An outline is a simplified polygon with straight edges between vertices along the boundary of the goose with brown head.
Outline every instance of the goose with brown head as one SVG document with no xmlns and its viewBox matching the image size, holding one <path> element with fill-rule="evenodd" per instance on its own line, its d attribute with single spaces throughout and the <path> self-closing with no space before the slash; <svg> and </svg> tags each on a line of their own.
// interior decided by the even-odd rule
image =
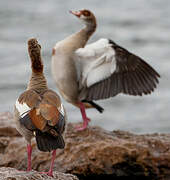
<svg viewBox="0 0 170 180">
<path fill-rule="evenodd" d="M 41 46 L 39 45 L 37 40 L 33 38 L 28 41 L 28 51 L 30 56 L 31 62 L 32 71 L 31 78 L 28 84 L 27 90 L 22 93 L 16 101 L 14 111 L 14 115 L 17 129 L 20 133 L 26 139 L 27 143 L 28 165 L 27 171 L 31 171 L 31 156 L 32 150 L 31 143 L 31 139 L 35 136 L 38 148 L 41 151 L 52 151 L 52 157 L 50 169 L 47 173 L 50 176 L 52 176 L 53 169 L 56 152 L 57 148 L 63 149 L 65 145 L 63 135 L 65 130 L 66 118 L 66 114 L 64 108 L 58 95 L 53 91 L 48 88 L 46 80 L 43 73 L 43 64 L 41 56 Z"/>
<path fill-rule="evenodd" d="M 160 75 L 147 63 L 143 59 L 120 46 L 116 43 L 109 39 L 103 38 L 93 43 L 86 45 L 87 41 L 95 31 L 97 25 L 95 15 L 89 10 L 86 9 L 78 11 L 70 11 L 76 18 L 82 21 L 85 27 L 76 33 L 68 37 L 61 41 L 57 42 L 53 49 L 52 62 L 52 73 L 58 89 L 65 100 L 74 105 L 80 108 L 83 120 L 83 126 L 77 129 L 82 130 L 86 129 L 90 120 L 86 115 L 85 108 L 96 108 L 99 112 L 103 112 L 103 108 L 92 101 L 113 97 L 121 93 L 136 96 L 140 96 L 149 94 L 154 91 L 158 84 Z"/>
</svg>

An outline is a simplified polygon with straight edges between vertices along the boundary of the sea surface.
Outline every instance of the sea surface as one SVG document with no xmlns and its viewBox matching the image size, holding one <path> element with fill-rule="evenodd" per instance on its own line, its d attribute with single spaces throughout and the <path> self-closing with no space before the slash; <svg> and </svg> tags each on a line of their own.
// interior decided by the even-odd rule
<svg viewBox="0 0 170 180">
<path fill-rule="evenodd" d="M 88 115 L 91 119 L 91 125 L 97 125 L 109 130 L 115 130 L 119 129 L 137 133 L 170 132 L 170 0 L 118 0 L 108 0 L 104 1 L 100 0 L 47 0 L 0 0 L 0 112 L 8 111 L 12 112 L 15 101 L 19 94 L 26 88 L 30 75 L 30 62 L 27 51 L 27 40 L 32 37 L 37 38 L 42 47 L 42 53 L 45 69 L 45 74 L 47 78 L 49 87 L 56 91 L 57 89 L 51 75 L 51 56 L 52 48 L 56 42 L 63 39 L 73 33 L 79 30 L 82 26 L 81 22 L 68 12 L 70 10 L 89 9 L 93 11 L 97 18 L 98 27 L 97 30 L 89 42 L 92 42 L 101 38 L 109 38 L 130 51 L 140 56 L 155 68 L 161 75 L 160 83 L 154 93 L 150 95 L 141 97 L 134 97 L 120 94 L 113 98 L 105 100 L 98 101 L 99 104 L 104 107 L 105 111 L 101 114 L 94 110 L 87 110 Z M 63 100 L 64 105 L 66 108 L 69 122 L 77 122 L 81 121 L 81 115 L 78 109 L 69 104 Z"/>
</svg>

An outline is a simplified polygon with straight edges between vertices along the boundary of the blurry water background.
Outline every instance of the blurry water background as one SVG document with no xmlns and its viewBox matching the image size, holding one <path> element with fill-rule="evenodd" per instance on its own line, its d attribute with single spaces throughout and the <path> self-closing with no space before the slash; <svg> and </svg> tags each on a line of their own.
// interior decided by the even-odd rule
<svg viewBox="0 0 170 180">
<path fill-rule="evenodd" d="M 83 25 L 67 11 L 72 10 L 78 10 L 84 8 L 92 10 L 96 15 L 98 22 L 98 29 L 89 42 L 92 42 L 102 37 L 106 38 L 110 38 L 130 51 L 140 56 L 150 64 L 160 73 L 162 77 L 156 91 L 151 95 L 140 97 L 134 97 L 125 95 L 121 95 L 105 100 L 97 102 L 105 108 L 104 114 L 100 114 L 94 110 L 87 110 L 88 115 L 92 120 L 90 125 L 98 125 L 109 130 L 117 129 L 126 130 L 137 133 L 166 132 L 170 132 L 170 65 L 170 0 L 164 0 L 110 0 L 105 1 L 95 0 L 69 0 L 67 1 L 61 0 L 0 0 L 0 111 L 13 111 L 13 104 L 20 93 L 25 89 L 30 76 L 30 63 L 27 51 L 27 40 L 32 37 L 36 37 L 39 41 L 42 47 L 42 54 L 45 67 L 45 74 L 47 78 L 49 87 L 57 91 L 56 87 L 52 78 L 50 66 L 52 48 L 56 42 L 79 30 Z M 81 121 L 81 115 L 78 109 L 64 101 L 65 106 L 68 114 L 68 122 L 74 122 Z"/>
</svg>

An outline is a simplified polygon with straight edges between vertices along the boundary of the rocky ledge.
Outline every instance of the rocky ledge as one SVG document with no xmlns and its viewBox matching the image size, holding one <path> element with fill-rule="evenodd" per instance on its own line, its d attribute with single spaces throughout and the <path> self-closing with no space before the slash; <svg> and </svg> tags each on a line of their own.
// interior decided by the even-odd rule
<svg viewBox="0 0 170 180">
<path fill-rule="evenodd" d="M 81 132 L 77 132 L 74 127 L 78 124 L 74 124 L 68 123 L 67 132 L 65 138 L 66 142 L 66 146 L 64 150 L 58 150 L 55 165 L 55 170 L 64 173 L 70 173 L 76 175 L 81 179 L 89 179 L 91 176 L 94 179 L 105 179 L 103 178 L 112 179 L 118 179 L 121 177 L 131 177 L 131 179 L 142 177 L 142 179 L 155 179 L 170 179 L 170 134 L 152 134 L 138 135 L 123 131 L 107 131 L 99 127 L 90 127 L 86 130 Z M 13 119 L 10 113 L 2 113 L 0 116 L 0 167 L 12 167 L 21 170 L 25 170 L 27 165 L 26 162 L 27 158 L 26 149 L 26 145 L 24 139 L 18 134 L 13 125 L 14 124 Z M 34 140 L 33 145 L 32 166 L 34 170 L 39 171 L 48 170 L 51 158 L 51 154 L 38 151 Z"/>
<path fill-rule="evenodd" d="M 54 171 L 53 176 L 54 177 L 50 177 L 45 174 L 42 174 L 36 171 L 26 172 L 19 171 L 13 168 L 6 167 L 2 167 L 1 169 L 0 167 L 0 179 L 5 180 L 77 180 L 79 179 L 75 176 L 70 174 L 66 174 L 59 172 Z"/>
</svg>

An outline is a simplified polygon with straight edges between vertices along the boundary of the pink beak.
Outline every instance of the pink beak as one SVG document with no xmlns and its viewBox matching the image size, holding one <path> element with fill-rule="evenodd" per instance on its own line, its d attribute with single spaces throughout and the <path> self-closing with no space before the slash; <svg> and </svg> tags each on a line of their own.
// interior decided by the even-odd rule
<svg viewBox="0 0 170 180">
<path fill-rule="evenodd" d="M 81 11 L 72 11 L 70 10 L 69 12 L 74 15 L 78 17 L 82 16 L 81 15 Z"/>
</svg>

